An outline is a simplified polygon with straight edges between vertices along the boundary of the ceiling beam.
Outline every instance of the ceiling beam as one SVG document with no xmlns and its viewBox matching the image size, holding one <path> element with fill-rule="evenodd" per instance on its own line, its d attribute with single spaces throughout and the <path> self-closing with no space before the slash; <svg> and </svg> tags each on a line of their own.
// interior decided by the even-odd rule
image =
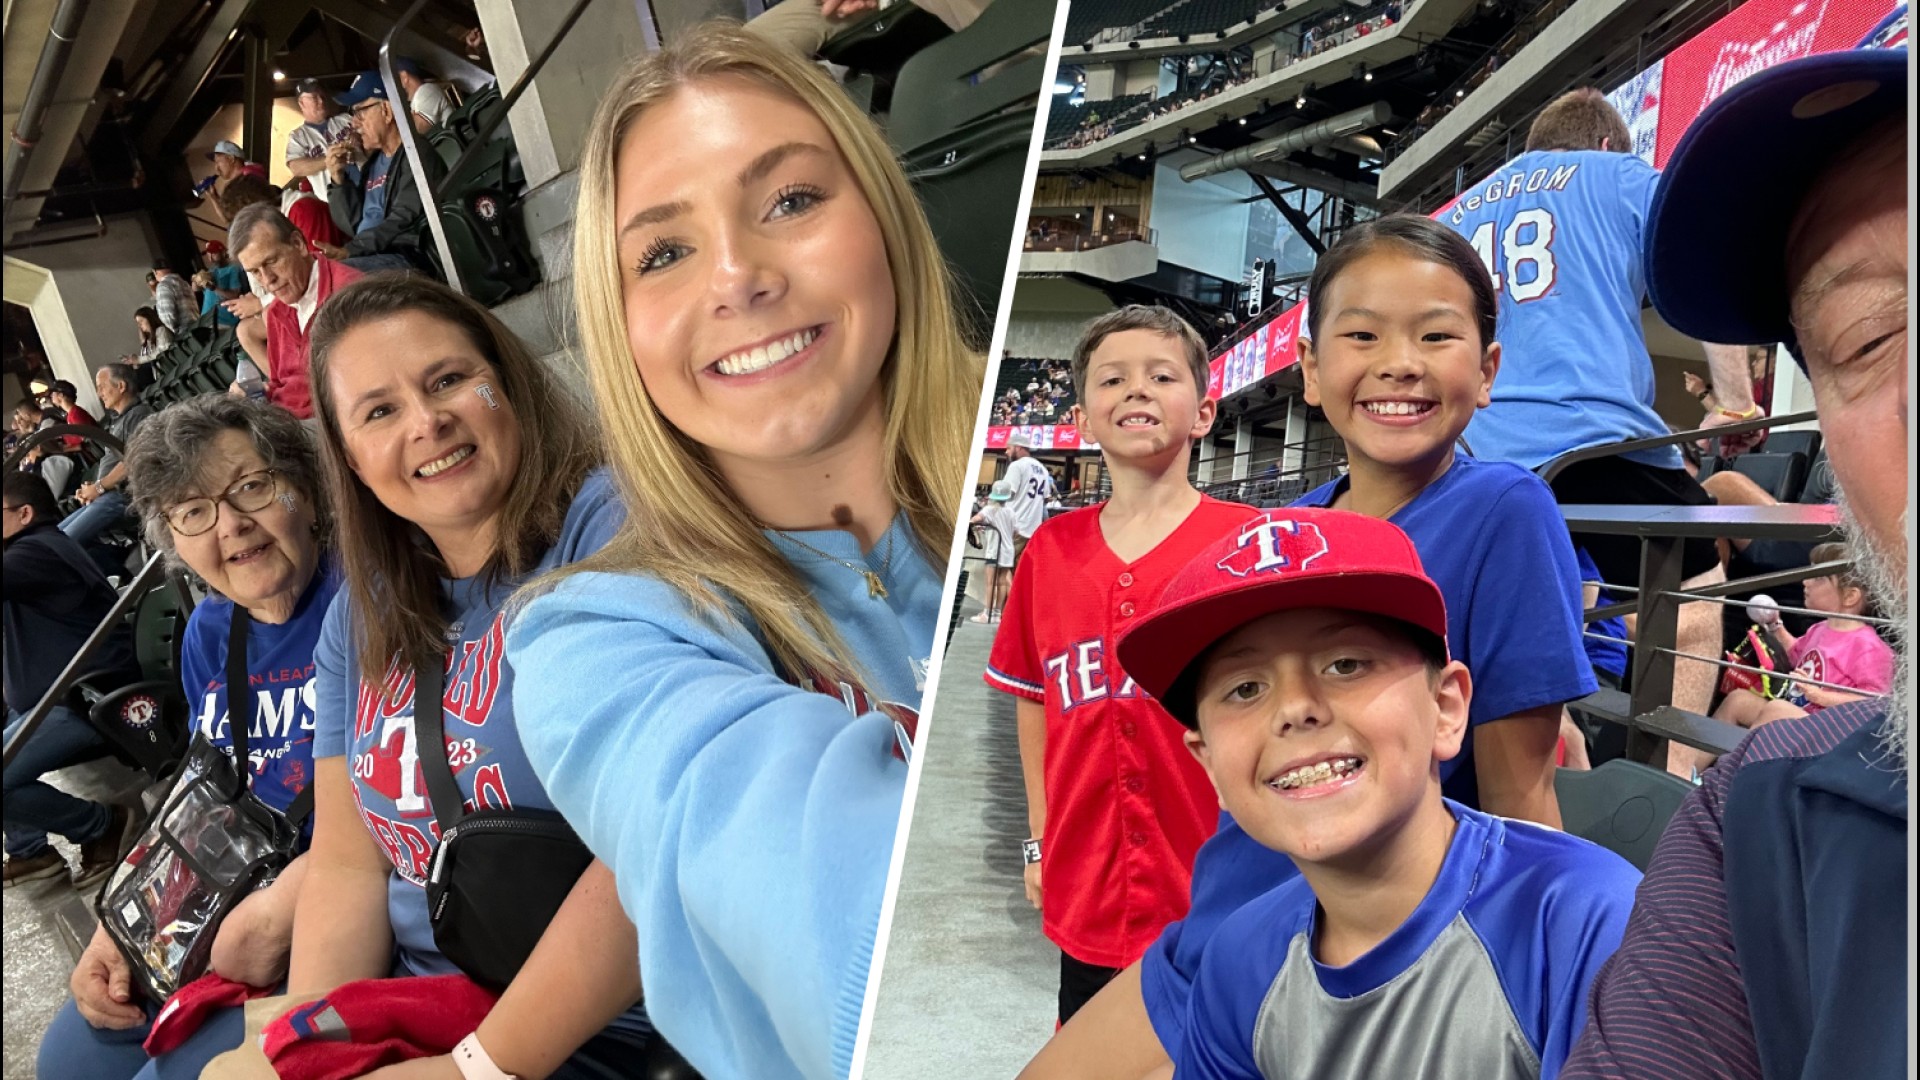
<svg viewBox="0 0 1920 1080">
<path fill-rule="evenodd" d="M 255 0 L 219 0 L 218 5 L 164 93 L 147 123 L 141 150 L 150 158 L 160 158 L 174 141 L 175 129 L 187 113 L 189 106 L 213 74 Z"/>
<path fill-rule="evenodd" d="M 1327 248 L 1314 231 L 1311 223 L 1303 212 L 1286 201 L 1267 178 L 1257 173 L 1248 172 L 1249 177 L 1261 190 L 1314 253 L 1316 257 L 1324 255 Z"/>
</svg>

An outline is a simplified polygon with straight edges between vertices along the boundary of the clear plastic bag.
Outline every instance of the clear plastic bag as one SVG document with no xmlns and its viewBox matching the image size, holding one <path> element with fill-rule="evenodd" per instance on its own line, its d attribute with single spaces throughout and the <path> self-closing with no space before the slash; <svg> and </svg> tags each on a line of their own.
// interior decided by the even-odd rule
<svg viewBox="0 0 1920 1080">
<path fill-rule="evenodd" d="M 143 990 L 154 1002 L 163 1001 L 181 986 L 203 974 L 220 921 L 245 896 L 271 882 L 297 851 L 298 830 L 282 815 L 252 796 L 241 784 L 226 753 L 197 738 L 174 789 L 101 893 L 96 906 L 102 924 L 126 957 Z"/>
</svg>

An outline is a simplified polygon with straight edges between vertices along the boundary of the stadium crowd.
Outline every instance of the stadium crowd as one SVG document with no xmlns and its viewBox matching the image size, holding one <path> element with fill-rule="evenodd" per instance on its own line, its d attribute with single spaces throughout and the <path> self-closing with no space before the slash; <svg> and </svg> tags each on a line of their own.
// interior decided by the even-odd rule
<svg viewBox="0 0 1920 1080">
<path fill-rule="evenodd" d="M 1365 10 L 1321 16 L 1275 32 L 1276 50 L 1266 70 L 1257 70 L 1250 64 L 1240 69 L 1220 72 L 1198 85 L 1131 104 L 1092 103 L 1077 127 L 1053 135 L 1047 143 L 1047 149 L 1073 149 L 1090 145 L 1145 123 L 1177 113 L 1186 108 L 1383 29 L 1400 21 L 1405 11 L 1400 0 L 1391 0 Z"/>
</svg>

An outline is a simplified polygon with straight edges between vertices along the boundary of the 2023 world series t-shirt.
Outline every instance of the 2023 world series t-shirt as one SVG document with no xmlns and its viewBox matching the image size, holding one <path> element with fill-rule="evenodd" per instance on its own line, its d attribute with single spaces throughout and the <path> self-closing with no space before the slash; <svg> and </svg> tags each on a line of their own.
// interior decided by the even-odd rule
<svg viewBox="0 0 1920 1080">
<path fill-rule="evenodd" d="M 414 672 L 396 663 L 374 676 L 360 669 L 354 644 L 355 607 L 349 593 L 332 606 L 316 653 L 321 709 L 314 745 L 315 759 L 344 756 L 356 804 L 366 828 L 394 868 L 389 880 L 388 914 L 402 963 L 416 975 L 448 974 L 458 970 L 435 946 L 424 886 L 439 834 L 420 764 L 423 751 L 414 737 Z M 444 581 L 450 651 L 444 695 L 444 750 L 468 809 L 554 808 L 526 758 L 515 726 L 512 696 L 514 674 L 504 655 L 504 606 L 518 582 L 487 583 L 479 578 Z M 595 470 L 582 485 L 564 521 L 561 536 L 536 566 L 535 574 L 576 561 L 600 549 L 618 528 L 625 514 L 604 470 Z"/>
</svg>

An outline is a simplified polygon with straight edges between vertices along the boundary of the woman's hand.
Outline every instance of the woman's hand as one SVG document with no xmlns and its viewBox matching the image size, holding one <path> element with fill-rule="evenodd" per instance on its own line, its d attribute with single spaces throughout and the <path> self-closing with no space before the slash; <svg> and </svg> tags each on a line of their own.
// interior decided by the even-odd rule
<svg viewBox="0 0 1920 1080">
<path fill-rule="evenodd" d="M 263 308 L 261 300 L 251 292 L 225 301 L 222 306 L 231 314 L 240 319 L 250 318 L 259 315 Z"/>
<path fill-rule="evenodd" d="M 129 966 L 104 928 L 99 927 L 83 952 L 70 978 L 70 988 L 81 1016 L 94 1028 L 120 1030 L 138 1027 L 146 1022 L 146 1012 L 135 998 L 131 986 Z"/>
<path fill-rule="evenodd" d="M 436 1057 L 422 1058 L 383 1067 L 365 1075 L 362 1080 L 463 1080 L 463 1076 L 450 1054 Z"/>
</svg>

